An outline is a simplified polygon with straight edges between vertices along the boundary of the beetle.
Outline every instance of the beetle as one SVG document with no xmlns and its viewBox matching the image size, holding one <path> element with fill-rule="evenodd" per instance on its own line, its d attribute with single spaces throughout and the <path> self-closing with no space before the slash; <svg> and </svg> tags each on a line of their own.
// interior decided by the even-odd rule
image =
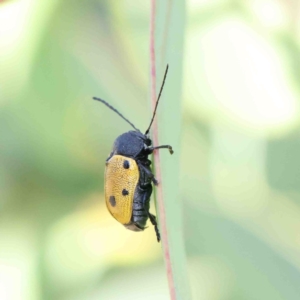
<svg viewBox="0 0 300 300">
<path fill-rule="evenodd" d="M 170 154 L 174 154 L 171 145 L 152 146 L 152 141 L 149 136 L 149 132 L 154 119 L 159 101 L 165 82 L 168 70 L 168 64 L 165 71 L 164 77 L 149 127 L 144 134 L 138 129 L 126 118 L 118 111 L 107 102 L 94 96 L 93 99 L 101 102 L 116 113 L 135 129 L 119 135 L 114 142 L 112 151 L 106 160 L 105 177 L 105 198 L 107 209 L 114 218 L 128 229 L 134 231 L 143 231 L 146 227 L 147 220 L 149 218 L 156 232 L 157 241 L 160 242 L 160 235 L 157 223 L 156 216 L 150 213 L 150 199 L 152 192 L 152 183 L 158 186 L 158 182 L 151 170 L 151 161 L 147 158 L 156 149 L 161 149 L 165 148 L 169 150 Z"/>
</svg>

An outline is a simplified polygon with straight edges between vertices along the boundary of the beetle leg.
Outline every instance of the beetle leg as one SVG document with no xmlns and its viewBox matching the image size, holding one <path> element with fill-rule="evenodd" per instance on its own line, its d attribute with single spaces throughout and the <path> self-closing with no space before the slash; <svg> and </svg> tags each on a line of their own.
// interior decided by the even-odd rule
<svg viewBox="0 0 300 300">
<path fill-rule="evenodd" d="M 152 192 L 152 187 L 150 184 L 149 189 L 146 190 L 143 196 L 142 201 L 144 208 L 144 209 L 148 216 L 151 222 L 154 227 L 156 233 L 157 241 L 160 242 L 160 233 L 158 227 L 157 221 L 155 215 L 151 214 L 149 211 L 149 202 L 150 196 Z M 148 206 L 147 204 L 148 202 Z"/>
<path fill-rule="evenodd" d="M 152 180 L 153 184 L 157 186 L 158 184 L 158 182 L 154 175 L 151 171 L 152 170 L 150 170 L 141 163 L 138 165 L 144 170 L 148 177 Z"/>
<path fill-rule="evenodd" d="M 152 150 L 158 149 L 162 149 L 164 148 L 169 150 L 170 154 L 173 154 L 174 152 L 172 148 L 172 146 L 168 145 L 160 145 L 162 146 L 150 147 L 147 149 L 152 152 L 149 153 L 151 153 L 154 151 Z"/>
<path fill-rule="evenodd" d="M 156 234 L 158 243 L 159 241 L 160 243 L 161 238 L 160 237 L 160 233 L 158 228 L 157 219 L 156 221 L 156 216 L 152 214 L 149 212 L 148 211 L 148 216 L 151 222 L 154 227 Z"/>
<path fill-rule="evenodd" d="M 154 176 L 152 173 L 153 177 L 152 180 L 154 185 L 158 186 L 158 181 Z"/>
</svg>

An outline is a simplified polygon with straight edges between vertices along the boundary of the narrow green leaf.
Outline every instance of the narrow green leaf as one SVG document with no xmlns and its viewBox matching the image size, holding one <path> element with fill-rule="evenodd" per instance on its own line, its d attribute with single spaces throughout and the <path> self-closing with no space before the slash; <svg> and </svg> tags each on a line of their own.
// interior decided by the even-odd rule
<svg viewBox="0 0 300 300">
<path fill-rule="evenodd" d="M 173 156 L 170 156 L 168 151 L 161 151 L 160 154 L 154 152 L 155 171 L 160 183 L 156 191 L 156 197 L 163 249 L 169 285 L 171 299 L 191 299 L 186 265 L 185 244 L 184 246 L 183 233 L 182 212 L 179 195 L 179 172 L 180 150 L 180 129 L 181 107 L 182 64 L 185 18 L 185 3 L 183 0 L 174 2 L 169 1 L 165 2 L 152 0 L 152 5 L 150 33 L 150 49 L 151 71 L 152 93 L 152 106 L 154 107 L 156 98 L 162 82 L 162 77 L 167 64 L 169 64 L 169 71 L 168 76 L 158 112 L 158 120 L 153 127 L 153 140 L 155 144 L 170 144 L 173 148 L 175 152 Z"/>
</svg>

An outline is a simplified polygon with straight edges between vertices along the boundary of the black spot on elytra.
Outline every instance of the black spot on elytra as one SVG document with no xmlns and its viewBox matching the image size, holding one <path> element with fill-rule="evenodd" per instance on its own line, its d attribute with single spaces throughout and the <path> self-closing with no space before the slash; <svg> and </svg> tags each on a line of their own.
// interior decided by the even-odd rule
<svg viewBox="0 0 300 300">
<path fill-rule="evenodd" d="M 129 192 L 125 189 L 122 190 L 122 195 L 125 196 L 129 194 Z"/>
<path fill-rule="evenodd" d="M 114 196 L 110 196 L 109 200 L 110 204 L 114 207 L 116 205 L 116 201 Z"/>
<path fill-rule="evenodd" d="M 130 164 L 128 160 L 124 160 L 123 165 L 124 168 L 127 169 L 130 167 Z"/>
</svg>

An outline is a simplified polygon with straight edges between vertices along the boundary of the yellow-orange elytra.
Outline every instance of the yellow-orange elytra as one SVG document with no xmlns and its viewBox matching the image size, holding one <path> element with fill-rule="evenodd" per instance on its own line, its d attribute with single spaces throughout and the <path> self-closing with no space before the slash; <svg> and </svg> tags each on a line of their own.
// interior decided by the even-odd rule
<svg viewBox="0 0 300 300">
<path fill-rule="evenodd" d="M 130 158 L 119 155 L 114 155 L 106 162 L 105 175 L 105 198 L 107 207 L 112 216 L 119 222 L 122 224 L 126 224 L 130 223 L 132 212 L 133 201 L 135 189 L 138 183 L 139 177 L 139 170 L 136 161 Z"/>
</svg>

